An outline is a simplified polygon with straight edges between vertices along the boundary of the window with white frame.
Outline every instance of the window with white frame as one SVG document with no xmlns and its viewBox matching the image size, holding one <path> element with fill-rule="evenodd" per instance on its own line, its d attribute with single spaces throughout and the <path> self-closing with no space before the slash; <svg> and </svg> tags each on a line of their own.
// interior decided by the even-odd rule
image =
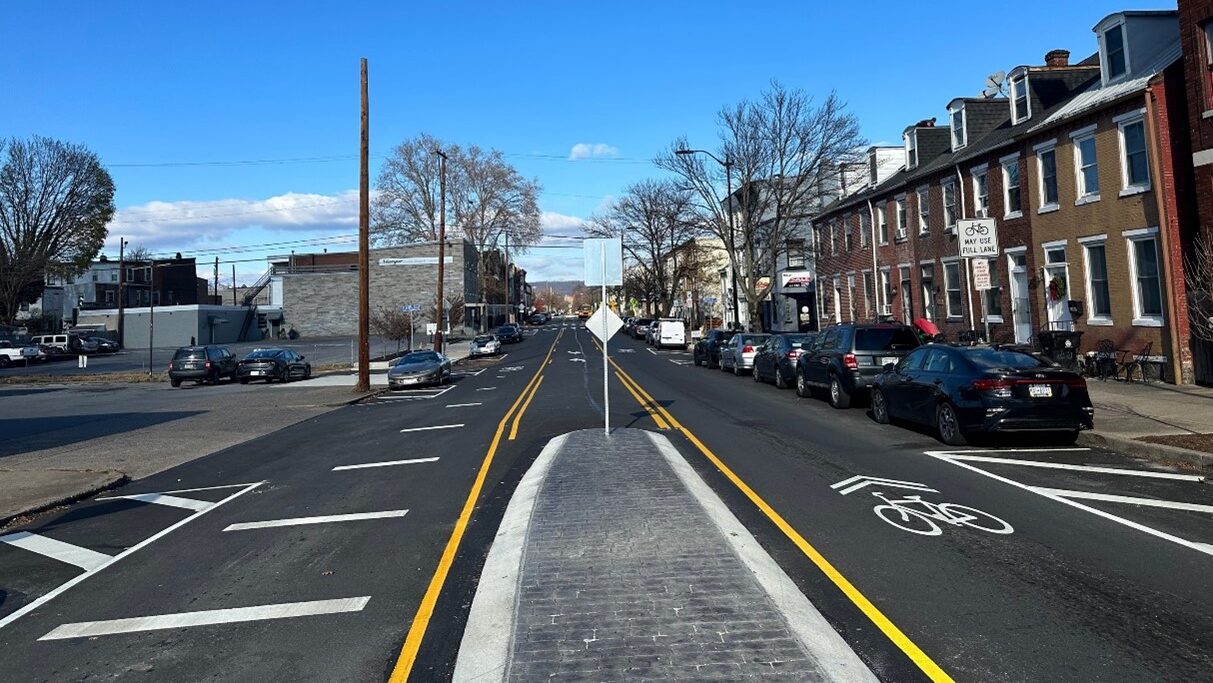
<svg viewBox="0 0 1213 683">
<path fill-rule="evenodd" d="M 786 239 L 787 260 L 789 268 L 804 268 L 806 260 L 805 255 L 805 244 L 803 239 L 795 238 Z"/>
<path fill-rule="evenodd" d="M 911 265 L 899 266 L 900 285 L 902 316 L 905 321 L 912 321 L 914 317 L 912 311 L 912 298 Z"/>
<path fill-rule="evenodd" d="M 1019 163 L 1018 156 L 1004 158 L 1001 163 L 1002 171 L 1004 211 L 1004 218 L 1019 217 L 1022 213 Z"/>
<path fill-rule="evenodd" d="M 952 145 L 953 152 L 967 145 L 967 138 L 965 126 L 966 120 L 964 108 L 964 104 L 958 104 L 949 109 L 951 127 Z"/>
<path fill-rule="evenodd" d="M 1071 134 L 1073 142 L 1075 163 L 1077 204 L 1098 200 L 1100 195 L 1095 132 L 1093 125 Z"/>
<path fill-rule="evenodd" d="M 960 318 L 963 314 L 963 299 L 961 283 L 961 273 L 959 261 L 954 260 L 943 263 L 945 287 L 946 292 L 945 307 L 947 318 Z"/>
<path fill-rule="evenodd" d="M 909 169 L 915 168 L 918 164 L 918 156 L 916 135 L 916 131 L 912 129 L 905 134 L 906 166 Z"/>
<path fill-rule="evenodd" d="M 116 292 L 113 290 L 106 290 L 104 298 L 106 304 L 113 304 L 115 301 L 115 296 Z"/>
<path fill-rule="evenodd" d="M 934 304 L 935 300 L 934 283 L 934 264 L 922 264 L 920 270 L 920 280 L 922 296 L 922 316 L 928 320 L 934 320 Z"/>
<path fill-rule="evenodd" d="M 873 320 L 874 305 L 873 298 L 875 294 L 872 272 L 869 270 L 862 271 L 862 281 L 863 297 L 865 304 L 864 308 L 866 320 Z"/>
<path fill-rule="evenodd" d="M 1159 254 L 1158 250 L 1157 227 L 1148 229 L 1125 231 L 1123 235 L 1127 241 L 1132 288 L 1134 311 L 1133 325 L 1158 327 L 1162 325 L 1163 314 Z"/>
<path fill-rule="evenodd" d="M 1112 325 L 1112 314 L 1110 302 L 1110 291 L 1108 279 L 1106 235 L 1093 238 L 1080 238 L 1084 253 L 1084 268 L 1086 273 L 1087 321 L 1088 325 Z"/>
<path fill-rule="evenodd" d="M 110 271 L 110 282 L 117 282 L 119 273 L 117 269 Z"/>
<path fill-rule="evenodd" d="M 851 221 L 849 215 L 842 218 L 842 226 L 844 251 L 850 252 L 852 248 L 851 237 Z"/>
<path fill-rule="evenodd" d="M 923 186 L 918 188 L 916 193 L 918 220 L 918 231 L 920 235 L 925 235 L 929 233 L 929 186 Z"/>
<path fill-rule="evenodd" d="M 846 276 L 849 317 L 849 321 L 856 321 L 857 317 L 856 279 L 855 273 L 851 273 Z"/>
<path fill-rule="evenodd" d="M 1017 124 L 1030 118 L 1030 102 L 1028 94 L 1028 77 L 1026 73 L 1012 78 L 1011 87 L 1012 123 Z"/>
<path fill-rule="evenodd" d="M 1150 178 L 1147 154 L 1143 109 L 1115 118 L 1119 129 L 1122 175 L 1122 194 L 1133 194 L 1146 191 L 1150 186 Z"/>
<path fill-rule="evenodd" d="M 1039 182 L 1039 191 L 1040 201 L 1039 210 L 1043 212 L 1057 209 L 1059 200 L 1058 187 L 1057 162 L 1055 141 L 1051 141 L 1035 147 Z"/>
<path fill-rule="evenodd" d="M 859 243 L 861 247 L 866 247 L 868 236 L 870 229 L 870 218 L 866 210 L 861 210 L 859 213 Z"/>
<path fill-rule="evenodd" d="M 957 198 L 955 181 L 950 178 L 941 183 L 943 197 L 945 228 L 949 231 L 954 231 L 957 219 Z"/>
<path fill-rule="evenodd" d="M 884 315 L 886 310 L 890 315 L 892 311 L 891 305 L 893 294 L 891 275 L 891 267 L 885 267 L 880 270 L 881 302 L 883 309 L 878 312 Z"/>
<path fill-rule="evenodd" d="M 834 322 L 842 322 L 841 314 L 841 291 L 840 276 L 835 275 L 832 282 L 833 290 L 833 316 Z"/>
<path fill-rule="evenodd" d="M 829 235 L 830 253 L 832 255 L 836 255 L 837 251 L 836 246 L 836 226 L 834 221 L 830 221 L 828 224 Z"/>
<path fill-rule="evenodd" d="M 888 244 L 888 229 L 886 211 L 885 206 L 879 206 L 876 209 L 878 231 L 880 244 Z"/>
<path fill-rule="evenodd" d="M 998 258 L 987 259 L 991 288 L 986 290 L 982 294 L 984 299 L 986 315 L 991 322 L 1003 322 L 1003 317 L 1001 295 L 1002 287 L 998 275 Z"/>
<path fill-rule="evenodd" d="M 1102 50 L 1101 59 L 1105 75 L 1105 81 L 1112 81 L 1125 75 L 1127 71 L 1127 55 L 1124 37 L 1124 26 L 1121 22 L 1106 29 L 1101 36 Z"/>
<path fill-rule="evenodd" d="M 974 213 L 975 217 L 982 218 L 988 217 L 989 211 L 988 172 L 988 167 L 984 164 L 972 169 L 974 208 Z"/>
<path fill-rule="evenodd" d="M 896 222 L 895 227 L 897 240 L 906 238 L 906 224 L 907 220 L 906 205 L 906 199 L 905 195 L 900 195 L 895 198 L 896 208 Z"/>
</svg>

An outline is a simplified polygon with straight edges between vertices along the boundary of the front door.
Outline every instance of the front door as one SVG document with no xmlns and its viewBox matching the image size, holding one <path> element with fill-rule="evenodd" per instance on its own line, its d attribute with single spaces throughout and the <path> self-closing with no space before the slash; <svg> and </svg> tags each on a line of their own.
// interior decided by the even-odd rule
<svg viewBox="0 0 1213 683">
<path fill-rule="evenodd" d="M 1073 330 L 1073 318 L 1068 307 L 1068 267 L 1064 264 L 1050 264 L 1043 268 L 1043 281 L 1046 285 L 1042 288 L 1045 298 L 1046 309 L 1048 320 L 1048 330 Z"/>
<path fill-rule="evenodd" d="M 1010 277 L 1012 312 L 1015 340 L 1016 344 L 1024 344 L 1028 343 L 1032 334 L 1032 327 L 1026 263 L 1026 254 L 1021 252 L 1008 255 L 1011 267 L 1011 279 Z"/>
</svg>

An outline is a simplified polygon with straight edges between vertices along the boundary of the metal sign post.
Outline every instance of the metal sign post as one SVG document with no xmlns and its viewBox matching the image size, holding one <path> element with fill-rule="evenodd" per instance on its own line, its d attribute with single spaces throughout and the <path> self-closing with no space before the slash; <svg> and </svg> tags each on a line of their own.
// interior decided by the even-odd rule
<svg viewBox="0 0 1213 683">
<path fill-rule="evenodd" d="M 600 285 L 602 297 L 599 309 L 587 322 L 587 329 L 602 341 L 603 360 L 604 424 L 604 434 L 609 435 L 609 365 L 608 338 L 617 332 L 622 323 L 607 304 L 607 286 L 622 286 L 622 247 L 620 238 L 584 239 L 585 282 L 587 286 Z"/>
<path fill-rule="evenodd" d="M 990 323 L 985 293 L 992 288 L 989 265 L 989 263 L 985 258 L 971 259 L 971 266 L 974 279 L 975 289 L 980 293 L 979 296 L 981 303 L 982 314 L 985 326 L 985 339 L 987 344 L 991 342 L 990 331 Z"/>
<path fill-rule="evenodd" d="M 975 289 L 982 292 L 991 288 L 990 277 L 987 258 L 999 258 L 999 244 L 996 220 L 991 218 L 957 220 L 957 229 L 959 248 L 959 256 L 969 262 L 970 269 L 976 280 Z M 990 342 L 990 323 L 984 294 L 980 295 L 983 319 L 985 323 L 986 343 Z"/>
</svg>

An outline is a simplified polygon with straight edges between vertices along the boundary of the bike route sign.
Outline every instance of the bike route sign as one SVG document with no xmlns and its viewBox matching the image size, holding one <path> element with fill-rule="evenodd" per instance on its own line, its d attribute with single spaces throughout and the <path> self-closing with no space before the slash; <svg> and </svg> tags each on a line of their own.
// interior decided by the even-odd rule
<svg viewBox="0 0 1213 683">
<path fill-rule="evenodd" d="M 960 258 L 989 258 L 998 256 L 998 240 L 996 223 L 994 219 L 987 218 L 983 219 L 966 219 L 957 221 L 957 230 L 960 243 L 959 254 Z"/>
</svg>

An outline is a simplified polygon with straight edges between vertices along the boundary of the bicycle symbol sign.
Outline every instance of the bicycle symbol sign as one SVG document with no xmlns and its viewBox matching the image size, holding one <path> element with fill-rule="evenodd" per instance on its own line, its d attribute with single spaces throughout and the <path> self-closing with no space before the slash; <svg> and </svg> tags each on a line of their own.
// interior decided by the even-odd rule
<svg viewBox="0 0 1213 683">
<path fill-rule="evenodd" d="M 959 234 L 960 248 L 959 255 L 963 258 L 998 257 L 998 241 L 996 224 L 994 219 L 967 219 L 957 221 L 957 229 Z"/>
<path fill-rule="evenodd" d="M 966 527 L 997 534 L 1010 534 L 1014 531 L 1011 525 L 997 516 L 975 508 L 951 502 L 934 503 L 916 494 L 897 498 L 878 489 L 871 494 L 881 501 L 873 510 L 877 517 L 889 524 L 904 531 L 921 535 L 936 536 L 943 534 L 943 526 Z M 883 488 L 898 488 L 931 493 L 940 493 L 935 489 L 921 483 L 858 475 L 830 486 L 844 496 L 868 486 Z"/>
</svg>

